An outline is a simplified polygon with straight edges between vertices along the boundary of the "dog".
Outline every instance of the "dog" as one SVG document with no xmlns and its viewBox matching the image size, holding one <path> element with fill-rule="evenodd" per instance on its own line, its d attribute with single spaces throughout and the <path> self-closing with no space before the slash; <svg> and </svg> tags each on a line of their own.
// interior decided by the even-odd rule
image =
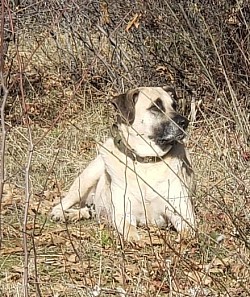
<svg viewBox="0 0 250 297">
<path fill-rule="evenodd" d="M 74 181 L 67 194 L 53 209 L 51 215 L 54 220 L 79 219 L 88 219 L 92 215 L 88 206 L 91 202 L 94 206 L 97 219 L 105 219 L 114 226 L 126 241 L 136 241 L 140 239 L 137 226 L 144 225 L 153 225 L 164 229 L 170 222 L 177 231 L 184 235 L 195 229 L 195 216 L 191 196 L 193 174 L 188 153 L 183 142 L 186 136 L 186 130 L 189 123 L 188 119 L 177 112 L 177 97 L 173 88 L 167 87 L 140 87 L 126 92 L 115 97 L 112 102 L 115 107 L 117 115 L 117 122 L 113 127 L 113 137 L 108 138 L 100 147 L 98 155 Z M 81 201 L 83 207 L 79 209 L 72 208 L 72 206 Z"/>
</svg>

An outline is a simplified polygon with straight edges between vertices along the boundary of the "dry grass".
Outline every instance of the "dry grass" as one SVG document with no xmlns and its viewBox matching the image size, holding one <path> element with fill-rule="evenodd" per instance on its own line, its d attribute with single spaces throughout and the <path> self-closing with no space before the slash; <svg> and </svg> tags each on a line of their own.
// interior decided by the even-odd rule
<svg viewBox="0 0 250 297">
<path fill-rule="evenodd" d="M 239 35 L 250 31 L 246 16 L 247 7 L 237 0 L 235 5 L 220 1 L 219 8 L 224 9 L 222 16 L 212 11 L 190 1 L 183 7 L 170 0 L 162 9 L 161 2 L 148 3 L 139 20 L 139 27 L 133 26 L 126 32 L 127 23 L 132 20 L 137 10 L 133 11 L 127 2 L 111 1 L 107 11 L 104 1 L 100 7 L 101 21 L 92 6 L 88 6 L 84 14 L 73 20 L 71 16 L 83 9 L 70 3 L 63 5 L 63 15 L 58 1 L 50 1 L 44 9 L 43 4 L 31 5 L 30 10 L 39 6 L 36 22 L 30 24 L 21 14 L 25 10 L 11 11 L 20 17 L 18 40 L 9 45 L 6 67 L 9 71 L 6 80 L 9 92 L 5 113 L 8 132 L 6 141 L 5 162 L 6 180 L 2 204 L 2 227 L 3 239 L 0 254 L 0 295 L 4 297 L 24 296 L 23 285 L 24 258 L 23 237 L 23 224 L 25 193 L 25 170 L 30 142 L 29 135 L 30 130 L 34 147 L 30 170 L 30 203 L 27 222 L 29 255 L 29 296 L 59 297 L 66 296 L 106 296 L 233 297 L 250 295 L 250 236 L 250 156 L 249 139 L 250 135 L 247 74 L 249 40 L 245 36 L 240 43 Z M 127 87 L 142 85 L 160 85 L 164 82 L 176 84 L 179 95 L 185 98 L 183 110 L 188 116 L 191 100 L 196 102 L 197 115 L 189 130 L 190 137 L 188 145 L 191 155 L 196 176 L 196 192 L 194 201 L 198 222 L 198 228 L 195 238 L 187 242 L 177 240 L 177 234 L 172 230 L 139 230 L 145 239 L 143 244 L 125 245 L 113 230 L 94 221 L 78 222 L 74 224 L 60 224 L 51 221 L 48 216 L 54 202 L 59 200 L 76 176 L 97 154 L 96 144 L 107 138 L 113 115 L 109 103 L 113 94 Z M 235 29 L 235 42 L 230 49 L 227 39 L 223 41 L 220 24 L 225 24 L 224 36 L 230 37 L 231 28 Z M 238 63 L 240 71 L 236 72 Z"/>
<path fill-rule="evenodd" d="M 29 270 L 29 283 L 31 296 L 37 296 L 35 282 L 38 281 L 42 296 L 97 296 L 100 289 L 100 296 L 124 296 L 118 291 L 125 292 L 130 296 L 248 296 L 249 292 L 249 185 L 249 167 L 239 147 L 238 137 L 227 127 L 227 120 L 220 119 L 220 124 L 211 117 L 207 117 L 190 128 L 190 138 L 189 145 L 197 180 L 197 193 L 194 199 L 199 224 L 196 238 L 188 242 L 178 242 L 176 232 L 169 230 L 153 230 L 149 233 L 145 230 L 140 230 L 147 239 L 144 246 L 122 246 L 116 234 L 106 226 L 99 225 L 93 221 L 67 225 L 51 222 L 47 216 L 54 201 L 67 189 L 75 176 L 96 154 L 94 139 L 103 140 L 108 133 L 108 120 L 102 104 L 94 103 L 91 108 L 84 110 L 72 121 L 60 121 L 36 147 L 33 154 L 31 176 L 33 193 L 28 222 L 30 255 Z M 1 284 L 2 296 L 22 296 L 22 268 L 23 258 L 22 239 L 23 193 L 23 169 L 27 156 L 26 127 L 15 127 L 9 134 L 8 141 L 7 170 L 11 187 L 7 189 L 3 201 L 3 224 L 4 237 L 1 260 Z M 31 124 L 34 142 L 44 134 L 45 129 Z M 35 269 L 37 269 L 38 279 L 36 280 Z"/>
</svg>

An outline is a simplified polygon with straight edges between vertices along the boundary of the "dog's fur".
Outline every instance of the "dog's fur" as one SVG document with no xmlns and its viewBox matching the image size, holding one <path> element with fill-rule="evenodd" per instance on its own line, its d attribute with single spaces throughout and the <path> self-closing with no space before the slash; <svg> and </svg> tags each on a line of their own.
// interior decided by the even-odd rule
<svg viewBox="0 0 250 297">
<path fill-rule="evenodd" d="M 182 141 L 186 134 L 185 131 L 188 125 L 188 120 L 176 112 L 176 95 L 173 89 L 156 87 L 144 87 L 131 90 L 114 98 L 113 102 L 118 112 L 116 136 L 107 140 L 100 148 L 98 156 L 87 167 L 74 182 L 65 198 L 52 210 L 52 218 L 64 220 L 66 218 L 90 218 L 90 212 L 86 205 L 91 201 L 94 205 L 96 214 L 98 218 L 106 217 L 126 240 L 138 240 L 139 236 L 136 226 L 143 224 L 164 227 L 169 220 L 178 232 L 185 232 L 194 228 L 195 224 L 195 218 L 190 196 L 190 191 L 192 180 L 192 170 L 187 152 Z M 70 207 L 81 201 L 84 207 L 79 210 Z"/>
</svg>

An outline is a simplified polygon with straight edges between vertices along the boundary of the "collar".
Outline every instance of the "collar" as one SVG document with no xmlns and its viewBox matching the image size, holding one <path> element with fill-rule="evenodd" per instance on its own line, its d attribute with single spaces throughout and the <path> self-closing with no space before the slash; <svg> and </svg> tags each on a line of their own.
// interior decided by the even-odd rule
<svg viewBox="0 0 250 297">
<path fill-rule="evenodd" d="M 137 161 L 141 163 L 154 163 L 162 161 L 162 159 L 165 157 L 152 156 L 148 156 L 142 157 L 136 154 L 134 150 L 128 145 L 122 136 L 119 132 L 117 125 L 113 125 L 112 128 L 112 134 L 114 138 L 114 143 L 115 145 L 120 151 L 121 152 L 127 156 L 133 161 Z"/>
</svg>

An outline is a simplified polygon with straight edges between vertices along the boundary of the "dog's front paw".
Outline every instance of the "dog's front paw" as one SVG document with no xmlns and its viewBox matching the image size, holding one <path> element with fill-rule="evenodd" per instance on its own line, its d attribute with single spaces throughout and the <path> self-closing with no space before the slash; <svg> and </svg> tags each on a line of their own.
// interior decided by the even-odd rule
<svg viewBox="0 0 250 297">
<path fill-rule="evenodd" d="M 127 231 L 125 235 L 124 233 L 124 239 L 129 242 L 138 242 L 140 240 L 140 236 L 137 230 L 136 226 L 130 225 L 131 226 L 127 226 Z"/>
<path fill-rule="evenodd" d="M 65 221 L 66 219 L 65 211 L 62 209 L 61 205 L 58 205 L 54 207 L 51 212 L 50 216 L 52 220 L 57 221 Z"/>
<path fill-rule="evenodd" d="M 63 221 L 61 222 L 70 221 L 75 222 L 83 219 L 87 219 L 91 218 L 90 209 L 87 207 L 86 207 L 79 209 L 71 209 L 63 210 L 61 206 L 62 205 L 58 205 L 53 208 L 50 216 L 52 220 L 57 221 Z"/>
<path fill-rule="evenodd" d="M 85 208 L 75 209 L 69 209 L 65 211 L 65 217 L 70 221 L 76 222 L 77 221 L 84 219 L 90 219 L 91 217 L 90 211 L 88 207 L 83 207 Z"/>
</svg>

